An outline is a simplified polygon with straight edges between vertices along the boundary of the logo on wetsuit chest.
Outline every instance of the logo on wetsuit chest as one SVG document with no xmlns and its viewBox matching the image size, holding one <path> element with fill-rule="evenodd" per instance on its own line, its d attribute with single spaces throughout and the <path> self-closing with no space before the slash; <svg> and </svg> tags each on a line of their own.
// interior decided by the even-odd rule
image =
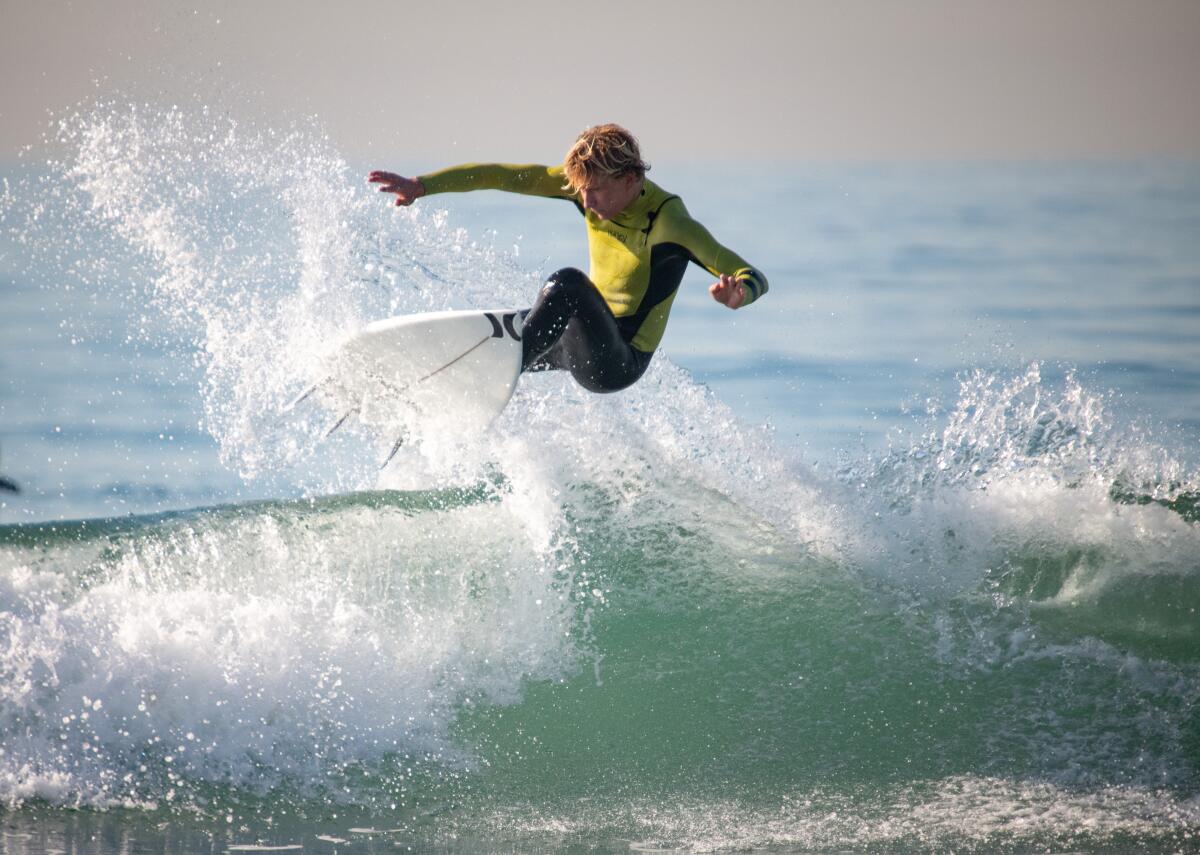
<svg viewBox="0 0 1200 855">
<path fill-rule="evenodd" d="M 636 252 L 645 244 L 649 229 L 640 230 L 630 226 L 618 226 L 617 228 L 605 229 L 604 234 Z"/>
</svg>

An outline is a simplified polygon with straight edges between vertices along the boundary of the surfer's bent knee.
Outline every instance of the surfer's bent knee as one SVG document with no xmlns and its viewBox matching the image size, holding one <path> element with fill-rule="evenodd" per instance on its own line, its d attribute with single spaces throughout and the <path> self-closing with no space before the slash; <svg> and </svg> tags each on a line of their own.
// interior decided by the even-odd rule
<svg viewBox="0 0 1200 855">
<path fill-rule="evenodd" d="M 596 289 L 586 274 L 577 268 L 567 267 L 559 270 L 549 276 L 542 290 L 548 297 L 559 294 L 577 294 L 581 288 Z"/>
<path fill-rule="evenodd" d="M 568 266 L 548 276 L 533 308 L 525 314 L 523 371 L 535 371 L 553 369 L 567 369 L 583 387 L 593 392 L 614 392 L 626 388 L 638 379 L 647 367 L 651 354 L 637 351 L 623 337 L 617 323 L 599 290 L 584 272 Z M 572 320 L 577 321 L 577 326 L 567 329 Z"/>
</svg>

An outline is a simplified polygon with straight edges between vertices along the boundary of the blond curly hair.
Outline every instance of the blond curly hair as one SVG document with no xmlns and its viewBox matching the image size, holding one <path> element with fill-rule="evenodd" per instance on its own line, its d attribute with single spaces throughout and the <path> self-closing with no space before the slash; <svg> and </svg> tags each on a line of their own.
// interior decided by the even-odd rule
<svg viewBox="0 0 1200 855">
<path fill-rule="evenodd" d="M 565 188 L 576 192 L 597 177 L 604 176 L 617 178 L 632 174 L 642 179 L 651 166 L 642 159 L 636 138 L 626 129 L 616 124 L 608 123 L 589 127 L 582 132 L 565 156 L 563 164 L 567 183 Z"/>
</svg>

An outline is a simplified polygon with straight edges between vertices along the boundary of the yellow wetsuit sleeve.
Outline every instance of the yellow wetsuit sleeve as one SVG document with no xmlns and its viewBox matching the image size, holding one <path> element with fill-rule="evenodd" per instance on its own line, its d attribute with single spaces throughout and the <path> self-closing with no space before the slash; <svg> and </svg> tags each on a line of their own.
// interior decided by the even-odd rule
<svg viewBox="0 0 1200 855">
<path fill-rule="evenodd" d="M 765 294 L 770 286 L 764 274 L 736 253 L 720 244 L 705 227 L 690 216 L 681 200 L 673 199 L 665 205 L 662 212 L 661 234 L 657 241 L 675 243 L 687 249 L 694 259 L 714 276 L 731 275 L 744 287 L 746 295 L 742 307 L 747 306 Z"/>
<path fill-rule="evenodd" d="M 481 163 L 455 166 L 418 177 L 427 195 L 491 189 L 537 196 L 573 199 L 575 194 L 564 188 L 566 181 L 562 166 L 551 167 L 535 164 L 515 164 Z"/>
</svg>

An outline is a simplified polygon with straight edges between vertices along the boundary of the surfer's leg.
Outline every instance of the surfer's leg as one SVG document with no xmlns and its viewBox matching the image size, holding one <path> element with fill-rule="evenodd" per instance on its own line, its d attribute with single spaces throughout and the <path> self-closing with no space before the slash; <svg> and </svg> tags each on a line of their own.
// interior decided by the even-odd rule
<svg viewBox="0 0 1200 855">
<path fill-rule="evenodd" d="M 637 380 L 648 366 L 651 355 L 635 349 L 622 337 L 615 318 L 598 290 L 585 274 L 575 268 L 565 268 L 552 275 L 539 293 L 537 300 L 525 319 L 522 332 L 525 370 L 561 369 L 570 371 L 576 380 L 589 391 L 608 392 L 625 388 Z"/>
</svg>

